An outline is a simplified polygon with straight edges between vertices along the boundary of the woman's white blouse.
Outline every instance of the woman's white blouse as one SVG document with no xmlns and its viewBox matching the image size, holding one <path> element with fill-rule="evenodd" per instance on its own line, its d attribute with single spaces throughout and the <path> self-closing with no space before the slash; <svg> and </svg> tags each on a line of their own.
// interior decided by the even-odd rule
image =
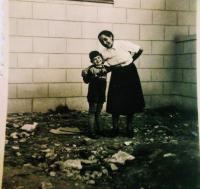
<svg viewBox="0 0 200 189">
<path fill-rule="evenodd" d="M 102 54 L 104 58 L 107 62 L 107 63 L 111 65 L 122 64 L 122 66 L 124 66 L 130 64 L 132 62 L 132 58 L 133 54 L 138 52 L 140 48 L 140 46 L 134 44 L 128 41 L 119 40 L 115 40 L 112 48 L 108 49 L 104 49 L 102 52 Z"/>
</svg>

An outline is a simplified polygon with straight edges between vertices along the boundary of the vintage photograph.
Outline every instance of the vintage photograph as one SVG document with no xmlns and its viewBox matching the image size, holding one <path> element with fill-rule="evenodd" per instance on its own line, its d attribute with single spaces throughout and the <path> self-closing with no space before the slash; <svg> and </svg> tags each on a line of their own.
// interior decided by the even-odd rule
<svg viewBox="0 0 200 189">
<path fill-rule="evenodd" d="M 198 68 L 197 63 L 197 36 L 198 0 L 1 0 L 0 5 L 1 52 L 0 56 L 1 116 L 1 165 L 2 189 L 200 189 L 199 144 L 197 93 Z"/>
</svg>

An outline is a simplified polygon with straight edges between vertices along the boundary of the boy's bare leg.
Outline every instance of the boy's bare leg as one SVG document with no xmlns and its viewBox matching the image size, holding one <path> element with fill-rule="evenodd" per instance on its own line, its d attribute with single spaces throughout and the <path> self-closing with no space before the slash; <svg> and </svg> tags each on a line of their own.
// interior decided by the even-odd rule
<svg viewBox="0 0 200 189">
<path fill-rule="evenodd" d="M 119 115 L 117 114 L 112 114 L 112 121 L 113 127 L 112 132 L 114 133 L 111 133 L 115 136 L 118 134 L 119 130 L 118 125 L 119 119 Z"/>
<path fill-rule="evenodd" d="M 129 137 L 133 137 L 133 127 L 132 122 L 133 118 L 133 114 L 130 114 L 126 116 L 126 121 L 127 129 L 126 127 L 127 136 Z"/>
</svg>

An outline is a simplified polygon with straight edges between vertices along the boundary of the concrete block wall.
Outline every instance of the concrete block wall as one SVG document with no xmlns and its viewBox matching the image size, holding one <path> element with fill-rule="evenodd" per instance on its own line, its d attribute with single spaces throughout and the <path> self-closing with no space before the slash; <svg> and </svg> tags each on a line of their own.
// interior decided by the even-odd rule
<svg viewBox="0 0 200 189">
<path fill-rule="evenodd" d="M 144 54 L 136 63 L 139 72 L 146 101 L 147 107 L 152 107 L 163 106 L 173 104 L 174 86 L 177 80 L 182 77 L 174 68 L 176 61 L 176 46 L 174 40 L 177 37 L 183 35 L 187 36 L 195 33 L 196 7 L 194 0 L 114 0 L 114 4 L 93 3 L 63 0 L 9 0 L 10 16 L 10 63 L 9 86 L 9 95 L 8 112 L 35 112 L 40 111 L 45 112 L 50 108 L 54 108 L 60 104 L 66 104 L 71 108 L 84 110 L 88 108 L 86 99 L 87 87 L 82 81 L 80 74 L 82 69 L 90 65 L 88 54 L 91 50 L 98 49 L 100 45 L 97 39 L 97 35 L 101 30 L 105 29 L 113 31 L 116 39 L 120 39 L 129 40 L 138 44 L 144 49 Z"/>
<path fill-rule="evenodd" d="M 183 37 L 179 38 L 176 42 L 177 47 L 176 64 L 175 69 L 178 76 L 174 87 L 176 91 L 176 100 L 177 98 L 176 104 L 177 106 L 185 109 L 196 110 L 197 110 L 197 85 L 196 64 L 196 35 L 190 35 L 192 36 Z"/>
</svg>

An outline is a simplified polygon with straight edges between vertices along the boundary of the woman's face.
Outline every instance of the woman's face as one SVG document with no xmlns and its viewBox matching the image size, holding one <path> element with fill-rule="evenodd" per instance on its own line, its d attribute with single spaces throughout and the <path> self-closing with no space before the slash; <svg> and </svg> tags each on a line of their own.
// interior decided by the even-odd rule
<svg viewBox="0 0 200 189">
<path fill-rule="evenodd" d="M 104 47 L 108 48 L 112 48 L 113 44 L 113 37 L 112 36 L 108 36 L 103 34 L 99 37 L 99 40 Z"/>
</svg>

